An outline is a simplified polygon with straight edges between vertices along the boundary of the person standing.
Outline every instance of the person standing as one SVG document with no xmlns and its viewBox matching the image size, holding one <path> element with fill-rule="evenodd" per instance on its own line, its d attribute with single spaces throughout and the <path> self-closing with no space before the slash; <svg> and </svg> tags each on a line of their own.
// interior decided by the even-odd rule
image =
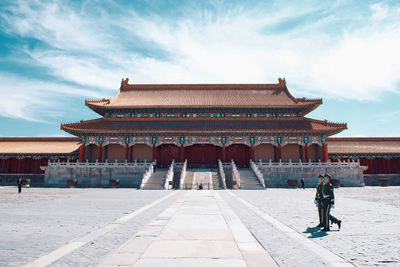
<svg viewBox="0 0 400 267">
<path fill-rule="evenodd" d="M 341 221 L 330 214 L 330 209 L 335 207 L 334 206 L 334 193 L 333 186 L 330 182 L 330 178 L 331 178 L 329 174 L 325 174 L 324 179 L 324 183 L 322 188 L 322 192 L 323 202 L 322 200 L 323 208 L 323 225 L 324 227 L 322 231 L 330 231 L 330 221 L 337 224 L 340 230 L 341 226 Z"/>
<path fill-rule="evenodd" d="M 315 227 L 322 227 L 324 226 L 323 221 L 323 215 L 322 192 L 323 182 L 324 176 L 320 174 L 319 173 L 318 178 L 319 180 L 316 189 L 315 201 L 314 202 L 318 210 L 319 224 Z"/>
<path fill-rule="evenodd" d="M 17 181 L 18 189 L 18 190 L 19 195 L 22 191 L 22 181 L 20 177 Z"/>
<path fill-rule="evenodd" d="M 301 188 L 304 189 L 305 189 L 305 184 L 303 179 L 301 179 Z"/>
</svg>

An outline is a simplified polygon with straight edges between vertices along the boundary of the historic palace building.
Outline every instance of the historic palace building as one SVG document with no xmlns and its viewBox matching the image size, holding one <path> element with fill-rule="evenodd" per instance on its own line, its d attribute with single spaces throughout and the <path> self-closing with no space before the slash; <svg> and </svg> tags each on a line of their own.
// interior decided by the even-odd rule
<svg viewBox="0 0 400 267">
<path fill-rule="evenodd" d="M 257 168 L 267 176 L 275 173 L 274 179 L 283 181 L 281 175 L 307 179 L 313 179 L 318 164 L 319 171 L 334 171 L 345 180 L 351 170 L 354 184 L 362 184 L 358 179 L 357 168 L 368 174 L 400 174 L 400 138 L 341 138 L 329 137 L 347 129 L 347 123 L 336 123 L 309 118 L 305 116 L 322 104 L 322 99 L 297 98 L 291 95 L 286 85 L 285 79 L 278 79 L 278 84 L 129 84 L 129 79 L 123 79 L 118 94 L 111 99 L 93 100 L 86 100 L 86 105 L 102 117 L 98 119 L 61 124 L 61 129 L 77 137 L 53 138 L 0 138 L 0 176 L 3 185 L 9 174 L 43 174 L 44 167 L 51 161 L 69 162 L 69 171 L 64 171 L 63 175 L 91 179 L 96 176 L 100 184 L 106 172 L 112 180 L 124 171 L 110 171 L 116 166 L 125 167 L 121 165 L 110 165 L 110 163 L 141 164 L 129 167 L 132 173 L 140 166 L 140 176 L 148 170 L 148 163 L 160 168 L 169 168 L 172 161 L 179 165 L 185 162 L 185 168 L 215 168 L 224 163 L 240 168 L 254 168 L 254 161 L 258 164 Z M 344 165 L 334 163 L 343 160 L 358 161 L 356 165 L 348 166 L 349 171 L 344 170 Z M 54 165 L 54 175 L 61 175 L 56 169 L 65 165 Z M 282 174 L 287 166 L 292 166 L 290 173 Z M 76 173 L 74 166 L 80 167 L 80 175 Z M 127 180 L 132 174 L 125 174 Z M 78 161 L 81 165 L 71 164 Z"/>
<path fill-rule="evenodd" d="M 103 117 L 98 119 L 60 125 L 63 130 L 81 138 L 82 142 L 79 159 L 93 161 L 126 161 L 138 160 L 157 161 L 158 166 L 165 167 L 174 159 L 181 162 L 187 159 L 190 167 L 216 167 L 219 159 L 224 162 L 234 160 L 239 167 L 249 167 L 249 160 L 296 161 L 328 161 L 326 138 L 345 129 L 346 123 L 334 123 L 306 118 L 307 114 L 323 103 L 321 99 L 294 98 L 288 90 L 284 79 L 279 79 L 278 84 L 225 84 L 137 85 L 128 83 L 128 79 L 123 79 L 117 95 L 113 99 L 87 100 L 86 105 Z"/>
</svg>

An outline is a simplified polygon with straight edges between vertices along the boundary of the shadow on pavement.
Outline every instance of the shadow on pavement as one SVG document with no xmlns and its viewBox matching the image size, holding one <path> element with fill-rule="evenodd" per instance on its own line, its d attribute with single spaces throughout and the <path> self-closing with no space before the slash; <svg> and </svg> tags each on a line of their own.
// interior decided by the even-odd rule
<svg viewBox="0 0 400 267">
<path fill-rule="evenodd" d="M 309 227 L 302 233 L 308 233 L 312 235 L 307 238 L 320 238 L 326 236 L 327 236 L 327 232 L 321 231 L 320 232 L 321 228 L 317 227 Z"/>
</svg>

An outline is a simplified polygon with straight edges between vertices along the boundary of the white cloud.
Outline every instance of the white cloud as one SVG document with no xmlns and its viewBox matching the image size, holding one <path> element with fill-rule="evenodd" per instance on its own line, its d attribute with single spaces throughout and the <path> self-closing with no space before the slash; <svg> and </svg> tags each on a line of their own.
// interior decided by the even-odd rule
<svg viewBox="0 0 400 267">
<path fill-rule="evenodd" d="M 66 106 L 64 102 L 68 97 L 79 96 L 90 98 L 99 98 L 101 94 L 88 90 L 81 89 L 73 86 L 64 85 L 52 82 L 45 82 L 38 80 L 30 80 L 0 72 L 0 93 L 4 98 L 0 107 L 0 114 L 5 117 L 16 118 L 32 121 L 38 121 L 45 122 L 46 118 L 58 116 L 61 112 L 65 112 Z"/>
<path fill-rule="evenodd" d="M 386 18 L 387 18 L 388 13 L 388 9 L 385 7 L 384 7 L 382 3 L 375 3 L 371 5 L 371 9 L 372 9 L 374 13 L 373 12 L 372 18 L 377 21 L 380 21 Z"/>
<path fill-rule="evenodd" d="M 337 15 L 333 9 L 331 15 L 303 25 L 294 25 L 290 31 L 267 31 L 269 27 L 315 11 L 313 7 L 302 6 L 303 13 L 299 15 L 297 7 L 282 7 L 278 13 L 275 7 L 259 9 L 261 7 L 233 10 L 218 14 L 217 20 L 205 11 L 176 21 L 156 16 L 142 16 L 134 11 L 122 12 L 115 17 L 103 10 L 100 15 L 90 13 L 87 5 L 74 9 L 56 2 L 20 1 L 10 15 L 3 15 L 9 23 L 9 31 L 23 36 L 37 38 L 51 47 L 26 50 L 36 63 L 46 67 L 59 78 L 86 86 L 91 86 L 116 90 L 122 77 L 134 77 L 132 82 L 145 83 L 275 83 L 278 77 L 286 77 L 289 85 L 301 94 L 328 97 L 363 100 L 375 100 L 387 91 L 398 91 L 396 84 L 400 82 L 400 54 L 397 49 L 400 45 L 400 15 L 398 7 L 389 10 L 382 5 L 371 5 L 371 18 L 365 18 L 365 26 L 349 28 L 343 35 L 340 29 L 335 34 L 328 34 L 324 27 L 334 24 Z M 168 54 L 168 59 L 147 56 L 136 48 L 130 48 L 131 38 L 138 42 L 147 42 Z M 118 27 L 125 33 L 121 36 Z"/>
</svg>

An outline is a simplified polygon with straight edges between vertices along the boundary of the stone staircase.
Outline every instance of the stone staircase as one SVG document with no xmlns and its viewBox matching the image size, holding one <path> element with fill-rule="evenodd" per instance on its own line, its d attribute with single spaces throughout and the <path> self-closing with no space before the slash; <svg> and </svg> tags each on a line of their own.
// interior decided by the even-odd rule
<svg viewBox="0 0 400 267">
<path fill-rule="evenodd" d="M 194 172 L 192 171 L 188 171 L 187 169 L 186 174 L 182 187 L 182 189 L 184 189 L 191 190 L 192 188 L 193 181 L 194 177 Z"/>
<path fill-rule="evenodd" d="M 256 176 L 251 169 L 238 169 L 238 171 L 240 175 L 240 189 L 244 189 L 248 190 L 255 189 L 264 189 L 262 185 L 263 184 L 260 184 Z"/>
<path fill-rule="evenodd" d="M 146 184 L 143 185 L 142 189 L 145 190 L 163 190 L 166 177 L 168 170 L 169 169 L 164 169 L 158 168 L 156 172 L 152 173 L 152 174 L 146 183 Z"/>
<path fill-rule="evenodd" d="M 222 186 L 220 184 L 220 178 L 217 171 L 213 171 L 211 174 L 212 176 L 212 182 L 213 188 L 214 190 L 218 190 L 222 188 Z"/>
<path fill-rule="evenodd" d="M 224 167 L 225 178 L 226 180 L 226 185 L 227 189 L 232 189 L 234 188 L 233 181 L 232 172 L 231 167 Z"/>
</svg>

